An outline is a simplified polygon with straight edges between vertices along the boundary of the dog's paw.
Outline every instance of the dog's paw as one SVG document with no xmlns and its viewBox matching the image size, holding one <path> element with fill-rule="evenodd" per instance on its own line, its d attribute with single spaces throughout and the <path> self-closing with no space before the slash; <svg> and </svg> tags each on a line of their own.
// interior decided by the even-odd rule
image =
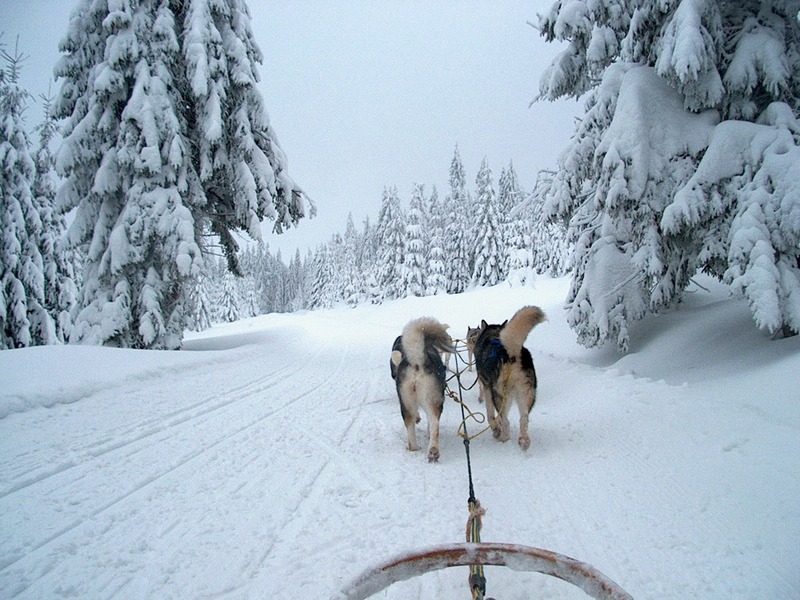
<svg viewBox="0 0 800 600">
<path fill-rule="evenodd" d="M 429 449 L 427 457 L 429 462 L 437 462 L 440 457 L 440 453 L 438 448 L 437 447 L 433 447 Z"/>
<path fill-rule="evenodd" d="M 492 426 L 492 431 L 494 439 L 500 442 L 506 442 L 510 439 L 510 435 L 507 427 L 500 419 L 496 419 Z"/>
<path fill-rule="evenodd" d="M 409 443 L 407 446 L 407 450 L 410 451 L 417 451 L 420 449 L 419 446 L 415 445 L 413 445 Z"/>
<path fill-rule="evenodd" d="M 523 451 L 527 451 L 529 449 L 531 442 L 530 437 L 527 435 L 522 435 L 518 438 L 518 442 L 520 447 Z"/>
</svg>

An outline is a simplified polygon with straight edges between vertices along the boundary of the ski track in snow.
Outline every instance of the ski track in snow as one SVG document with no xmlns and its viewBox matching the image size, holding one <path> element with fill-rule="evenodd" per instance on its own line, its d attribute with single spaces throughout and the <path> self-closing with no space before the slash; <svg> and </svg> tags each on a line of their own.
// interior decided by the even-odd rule
<svg viewBox="0 0 800 600">
<path fill-rule="evenodd" d="M 395 334 L 392 324 L 374 323 L 372 337 L 312 335 L 323 317 L 308 315 L 309 335 L 286 340 L 283 352 L 246 345 L 193 373 L 188 391 L 186 373 L 164 375 L 103 390 L 79 402 L 12 415 L 0 421 L 3 442 L 0 465 L 0 598 L 203 598 L 236 599 L 268 597 L 327 598 L 365 569 L 402 552 L 465 539 L 468 487 L 463 443 L 455 434 L 461 418 L 458 405 L 448 399 L 441 424 L 441 460 L 428 465 L 423 452 L 408 453 L 394 387 L 388 373 L 388 349 Z M 706 424 L 713 412 L 694 412 L 695 397 L 687 386 L 671 386 L 536 351 L 536 331 L 528 339 L 540 378 L 539 397 L 531 417 L 532 448 L 525 454 L 516 446 L 517 412 L 511 408 L 512 441 L 499 445 L 488 432 L 471 442 L 475 492 L 485 508 L 482 539 L 548 548 L 590 563 L 639 598 L 800 598 L 793 556 L 736 520 L 719 503 L 724 490 L 713 476 L 704 480 L 686 466 L 706 455 L 736 474 L 736 454 L 752 442 L 735 420 Z M 586 598 L 580 590 L 553 578 L 492 567 L 487 568 L 488 594 L 502 600 L 537 598 Z M 394 585 L 381 598 L 461 598 L 467 596 L 467 569 L 447 569 Z M 464 395 L 468 405 L 480 409 L 475 388 Z M 427 437 L 425 417 L 418 426 L 422 445 Z"/>
</svg>

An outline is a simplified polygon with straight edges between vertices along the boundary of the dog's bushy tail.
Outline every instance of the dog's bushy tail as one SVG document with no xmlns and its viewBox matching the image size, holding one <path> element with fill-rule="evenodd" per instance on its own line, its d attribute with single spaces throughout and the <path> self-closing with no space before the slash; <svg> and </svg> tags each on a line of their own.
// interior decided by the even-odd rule
<svg viewBox="0 0 800 600">
<path fill-rule="evenodd" d="M 545 314 L 539 307 L 533 306 L 525 306 L 517 311 L 513 317 L 507 322 L 500 332 L 499 337 L 510 357 L 519 357 L 522 347 L 528 335 L 533 327 L 546 320 Z"/>
<path fill-rule="evenodd" d="M 416 365 L 422 365 L 426 359 L 426 342 L 440 352 L 452 352 L 453 348 L 452 339 L 446 330 L 447 326 L 430 317 L 424 317 L 410 321 L 404 328 L 402 334 L 402 346 L 407 362 Z"/>
</svg>

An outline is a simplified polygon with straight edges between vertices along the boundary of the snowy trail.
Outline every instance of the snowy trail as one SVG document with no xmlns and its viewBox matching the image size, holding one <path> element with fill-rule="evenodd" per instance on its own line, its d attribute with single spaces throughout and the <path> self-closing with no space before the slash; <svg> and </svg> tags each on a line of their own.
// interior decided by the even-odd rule
<svg viewBox="0 0 800 600">
<path fill-rule="evenodd" d="M 77 401 L 58 403 L 73 392 L 55 382 L 42 406 L 0 418 L 0 598 L 327 598 L 364 569 L 405 551 L 464 540 L 468 486 L 463 444 L 456 435 L 460 408 L 449 400 L 443 414 L 440 463 L 428 464 L 422 453 L 408 453 L 393 384 L 388 374 L 388 347 L 408 317 L 447 313 L 456 336 L 487 306 L 507 315 L 525 299 L 521 292 L 488 292 L 460 297 L 404 301 L 390 310 L 380 307 L 263 318 L 245 335 L 220 331 L 189 340 L 180 358 L 196 353 L 196 369 L 184 365 L 104 385 Z M 552 322 L 534 331 L 528 339 L 540 377 L 539 399 L 531 417 L 532 448 L 524 454 L 515 443 L 497 444 L 488 432 L 471 444 L 476 495 L 487 510 L 482 539 L 548 548 L 590 563 L 639 598 L 800 598 L 797 538 L 800 516 L 790 493 L 764 499 L 765 490 L 800 489 L 800 467 L 774 451 L 797 441 L 796 421 L 776 419 L 768 410 L 731 409 L 731 399 L 699 384 L 673 385 L 582 362 L 552 343 L 563 331 L 555 304 L 548 307 Z M 488 568 L 489 594 L 501 599 L 586 597 L 566 583 L 539 575 Z M 449 569 L 395 585 L 379 598 L 465 598 L 467 570 Z M 464 396 L 469 406 L 480 409 L 474 389 Z"/>
</svg>

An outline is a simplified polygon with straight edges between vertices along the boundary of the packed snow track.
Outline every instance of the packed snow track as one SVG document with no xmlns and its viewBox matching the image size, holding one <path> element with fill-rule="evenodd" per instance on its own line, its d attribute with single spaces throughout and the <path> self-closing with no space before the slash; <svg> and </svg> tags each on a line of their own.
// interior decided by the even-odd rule
<svg viewBox="0 0 800 600">
<path fill-rule="evenodd" d="M 419 548 L 464 541 L 468 490 L 464 446 L 455 433 L 460 422 L 459 406 L 448 400 L 442 419 L 440 462 L 429 465 L 423 452 L 409 453 L 388 364 L 390 344 L 408 319 L 429 314 L 449 323 L 455 337 L 482 319 L 503 320 L 524 303 L 540 303 L 551 318 L 527 338 L 540 379 L 539 398 L 531 416 L 531 449 L 523 453 L 515 443 L 516 413 L 512 411 L 512 442 L 500 445 L 488 433 L 471 442 L 475 493 L 487 510 L 481 539 L 550 549 L 589 563 L 625 588 L 635 598 L 800 598 L 799 425 L 797 405 L 760 403 L 737 389 L 742 380 L 707 372 L 678 383 L 583 359 L 589 354 L 576 348 L 559 310 L 566 282 L 545 280 L 535 289 L 492 288 L 458 296 L 405 300 L 381 306 L 262 317 L 190 336 L 181 352 L 166 353 L 91 348 L 79 368 L 63 373 L 56 365 L 76 350 L 67 347 L 3 353 L 0 369 L 8 369 L 0 422 L 0 598 L 113 598 L 162 599 L 329 598 L 367 567 Z M 546 576 L 487 566 L 488 595 L 503 600 L 538 598 L 586 598 L 579 589 Z M 455 567 L 398 583 L 379 598 L 468 598 L 467 569 Z M 749 377 L 780 378 L 799 371 L 796 347 L 763 362 Z M 474 389 L 465 398 L 473 409 L 481 409 Z M 424 417 L 418 428 L 421 441 L 427 440 Z M 663 358 L 653 354 L 648 364 L 655 369 Z"/>
</svg>

